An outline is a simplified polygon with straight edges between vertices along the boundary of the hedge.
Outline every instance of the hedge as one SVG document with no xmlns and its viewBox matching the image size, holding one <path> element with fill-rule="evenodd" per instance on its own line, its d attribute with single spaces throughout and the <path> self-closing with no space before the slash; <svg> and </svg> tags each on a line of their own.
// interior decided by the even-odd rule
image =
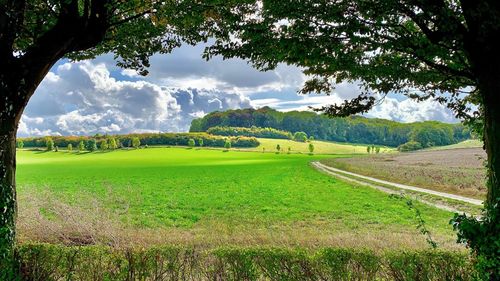
<svg viewBox="0 0 500 281">
<path fill-rule="evenodd" d="M 89 136 L 54 136 L 50 137 L 59 148 L 66 147 L 69 143 L 74 147 L 78 147 L 78 143 L 83 140 L 86 144 L 89 139 L 95 139 L 98 143 L 102 140 L 110 138 L 114 138 L 125 147 L 131 146 L 129 144 L 130 140 L 136 137 L 139 138 L 141 145 L 177 145 L 188 146 L 189 139 L 194 139 L 196 140 L 203 139 L 204 146 L 217 147 L 224 147 L 225 141 L 228 138 L 231 142 L 232 147 L 256 147 L 260 144 L 256 138 L 250 137 L 227 137 L 215 136 L 204 133 L 147 133 L 143 134 L 137 134 L 119 135 L 107 136 L 99 135 L 91 137 Z M 46 147 L 46 137 L 35 137 L 33 138 L 20 138 L 24 144 L 24 148 Z"/>
<path fill-rule="evenodd" d="M 475 275 L 472 260 L 466 253 L 431 250 L 421 251 L 396 251 L 377 254 L 372 251 L 336 248 L 328 248 L 312 251 L 301 249 L 277 248 L 222 248 L 211 250 L 200 250 L 195 248 L 169 247 L 156 247 L 145 249 L 117 249 L 101 246 L 68 247 L 49 244 L 24 244 L 17 247 L 17 255 L 20 261 L 19 269 L 23 280 L 181 280 L 475 280 Z"/>
<path fill-rule="evenodd" d="M 242 136 L 263 138 L 280 139 L 292 139 L 292 134 L 287 131 L 278 130 L 273 128 L 263 128 L 254 126 L 249 128 L 243 127 L 235 127 L 215 126 L 215 127 L 208 128 L 206 132 L 213 135 L 228 136 Z"/>
</svg>

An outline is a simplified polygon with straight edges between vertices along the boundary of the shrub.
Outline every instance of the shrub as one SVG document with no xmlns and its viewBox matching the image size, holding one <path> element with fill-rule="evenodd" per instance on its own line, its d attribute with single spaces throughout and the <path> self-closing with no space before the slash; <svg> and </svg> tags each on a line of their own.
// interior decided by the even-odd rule
<svg viewBox="0 0 500 281">
<path fill-rule="evenodd" d="M 308 148 L 310 153 L 312 154 L 314 151 L 314 145 L 311 143 L 310 142 Z"/>
<path fill-rule="evenodd" d="M 313 252 L 302 249 L 276 248 L 223 248 L 201 251 L 188 247 L 184 248 L 172 246 L 130 249 L 118 249 L 101 246 L 68 247 L 48 244 L 22 244 L 17 246 L 16 251 L 20 263 L 19 268 L 23 280 L 195 280 L 465 280 L 476 280 L 476 275 L 471 258 L 466 254 L 458 252 L 430 251 L 400 251 L 377 253 L 367 250 L 332 248 L 324 248 Z"/>
<path fill-rule="evenodd" d="M 57 152 L 58 152 L 58 146 L 55 146 L 54 151 Z"/>
<path fill-rule="evenodd" d="M 17 148 L 22 149 L 24 147 L 24 143 L 23 140 L 18 140 L 16 146 L 17 144 Z"/>
<path fill-rule="evenodd" d="M 112 137 L 108 139 L 108 148 L 112 150 L 114 150 L 118 148 L 118 146 L 115 138 Z"/>
<path fill-rule="evenodd" d="M 204 143 L 203 138 L 199 138 L 198 140 L 198 144 L 200 147 L 204 147 L 203 146 Z"/>
<path fill-rule="evenodd" d="M 293 140 L 301 142 L 306 142 L 307 140 L 307 134 L 304 132 L 296 132 L 293 137 Z"/>
<path fill-rule="evenodd" d="M 78 151 L 81 152 L 85 150 L 85 146 L 83 141 L 80 141 L 78 145 Z"/>
<path fill-rule="evenodd" d="M 409 142 L 403 144 L 397 147 L 398 151 L 403 152 L 413 151 L 418 150 L 423 148 L 421 144 L 418 142 L 413 141 L 409 141 Z"/>
<path fill-rule="evenodd" d="M 46 149 L 47 151 L 51 151 L 54 150 L 54 142 L 51 137 L 47 137 L 45 140 Z"/>
<path fill-rule="evenodd" d="M 281 150 L 281 148 L 279 144 L 278 145 L 277 143 L 276 148 L 278 154 Z"/>
<path fill-rule="evenodd" d="M 109 148 L 107 140 L 101 140 L 99 147 L 101 150 L 107 150 Z"/>
<path fill-rule="evenodd" d="M 71 152 L 73 150 L 73 146 L 71 143 L 67 145 L 67 151 Z"/>
<path fill-rule="evenodd" d="M 97 144 L 96 139 L 89 139 L 86 144 L 85 147 L 86 150 L 92 152 L 97 150 Z"/>
<path fill-rule="evenodd" d="M 370 153 L 371 151 L 371 146 L 367 146 L 367 153 Z"/>
<path fill-rule="evenodd" d="M 376 147 L 376 151 L 375 149 L 376 154 L 379 154 L 380 152 L 380 147 Z"/>
<path fill-rule="evenodd" d="M 132 147 L 138 149 L 136 148 L 140 147 L 141 143 L 140 139 L 137 137 L 133 137 L 131 140 L 131 145 Z"/>
<path fill-rule="evenodd" d="M 226 140 L 224 146 L 225 149 L 228 150 L 231 148 L 231 141 L 230 140 Z"/>
<path fill-rule="evenodd" d="M 190 138 L 188 141 L 188 146 L 192 148 L 192 147 L 196 146 L 194 145 L 196 144 L 194 139 Z"/>
</svg>

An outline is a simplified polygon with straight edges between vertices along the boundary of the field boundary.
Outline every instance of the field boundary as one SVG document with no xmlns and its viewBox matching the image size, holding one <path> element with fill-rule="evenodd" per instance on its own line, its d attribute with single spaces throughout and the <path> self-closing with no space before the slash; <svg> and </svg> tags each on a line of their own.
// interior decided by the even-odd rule
<svg viewBox="0 0 500 281">
<path fill-rule="evenodd" d="M 400 188 L 401 184 L 393 183 L 344 171 L 340 169 L 330 167 L 316 161 L 314 161 L 310 164 L 316 169 L 331 176 L 353 183 L 370 187 L 389 194 L 400 194 L 401 192 L 408 191 L 411 198 L 419 201 L 423 203 L 446 211 L 470 214 L 473 213 L 478 213 L 476 209 L 480 206 L 482 206 L 482 202 L 480 200 L 464 197 L 465 201 L 455 199 L 456 195 L 445 193 L 414 187 L 417 190 Z M 460 201 L 460 205 L 454 204 L 448 204 L 447 200 L 452 200 Z M 424 199 L 420 194 L 429 196 Z M 468 204 L 470 207 L 463 206 Z M 440 194 L 444 195 L 446 196 L 441 196 Z M 446 195 L 452 195 L 450 197 Z M 470 202 L 467 200 L 473 200 Z M 475 205 L 473 207 L 469 205 Z M 444 199 L 443 201 L 439 199 Z"/>
</svg>

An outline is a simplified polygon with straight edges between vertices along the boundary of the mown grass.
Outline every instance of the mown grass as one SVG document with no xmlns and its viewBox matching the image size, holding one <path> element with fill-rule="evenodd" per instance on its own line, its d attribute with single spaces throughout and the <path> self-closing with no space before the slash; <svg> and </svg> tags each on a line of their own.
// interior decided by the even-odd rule
<svg viewBox="0 0 500 281">
<path fill-rule="evenodd" d="M 317 172 L 308 165 L 309 161 L 333 157 L 322 155 L 283 154 L 176 148 L 149 148 L 136 150 L 86 153 L 18 151 L 19 229 L 21 240 L 92 244 L 97 243 L 113 243 L 123 238 L 131 243 L 170 243 L 214 245 L 299 245 L 308 247 L 333 246 L 384 248 L 417 248 L 428 247 L 416 227 L 414 211 L 407 208 L 406 203 L 370 188 L 351 185 Z M 424 205 L 417 204 L 429 229 L 443 247 L 455 247 L 455 237 L 448 223 L 453 214 Z M 108 226 L 111 230 L 103 231 Z"/>
<path fill-rule="evenodd" d="M 314 153 L 319 154 L 367 154 L 367 146 L 365 145 L 358 144 L 340 143 L 314 140 L 310 142 L 299 142 L 291 140 L 281 139 L 273 139 L 259 138 L 260 145 L 256 148 L 251 148 L 247 150 L 271 152 L 277 152 L 276 146 L 279 144 L 282 150 L 282 153 L 288 153 L 288 147 L 291 153 L 309 153 L 309 143 L 314 144 Z M 383 147 L 380 152 L 394 152 L 395 148 Z"/>
<path fill-rule="evenodd" d="M 483 142 L 479 140 L 475 139 L 470 139 L 472 140 L 466 140 L 455 144 L 444 146 L 438 146 L 425 149 L 426 150 L 446 150 L 450 149 L 467 148 L 479 148 L 483 147 Z"/>
</svg>

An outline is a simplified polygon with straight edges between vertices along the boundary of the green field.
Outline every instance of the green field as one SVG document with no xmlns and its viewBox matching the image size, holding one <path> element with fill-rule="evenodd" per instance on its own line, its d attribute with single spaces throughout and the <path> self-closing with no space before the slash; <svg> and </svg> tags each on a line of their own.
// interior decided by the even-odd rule
<svg viewBox="0 0 500 281">
<path fill-rule="evenodd" d="M 247 150 L 263 151 L 270 152 L 276 152 L 276 146 L 279 144 L 283 152 L 287 153 L 289 147 L 291 153 L 309 153 L 308 146 L 309 148 L 309 142 L 299 142 L 291 140 L 283 139 L 274 139 L 258 138 L 260 145 L 256 148 L 252 148 Z M 322 141 L 315 141 L 310 142 L 314 145 L 314 153 L 319 154 L 367 154 L 367 145 L 355 144 L 341 143 Z M 385 147 L 381 148 L 381 153 L 388 152 L 394 152 L 396 149 Z"/>
<path fill-rule="evenodd" d="M 425 239 L 416 228 L 414 211 L 408 209 L 404 201 L 372 189 L 348 184 L 320 173 L 309 166 L 309 161 L 335 156 L 298 154 L 246 152 L 177 148 L 150 148 L 144 149 L 87 153 L 65 152 L 19 151 L 17 176 L 19 203 L 19 236 L 21 241 L 31 240 L 83 244 L 95 243 L 116 244 L 124 243 L 141 244 L 162 243 L 216 245 L 279 245 L 315 247 L 324 246 L 367 247 L 371 248 L 404 247 L 416 248 L 427 247 Z M 453 214 L 416 203 L 434 237 L 443 247 L 455 247 L 455 237 L 448 223 Z"/>
</svg>

